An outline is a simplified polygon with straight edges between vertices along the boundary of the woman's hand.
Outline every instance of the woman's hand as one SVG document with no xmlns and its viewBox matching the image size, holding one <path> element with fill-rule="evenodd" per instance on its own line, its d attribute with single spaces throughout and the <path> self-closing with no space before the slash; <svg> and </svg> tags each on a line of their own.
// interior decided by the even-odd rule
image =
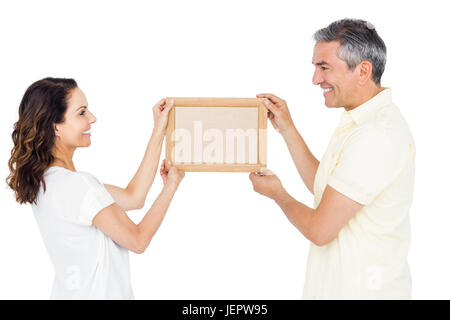
<svg viewBox="0 0 450 320">
<path fill-rule="evenodd" d="M 177 187 L 181 181 L 184 177 L 185 174 L 184 171 L 180 170 L 175 167 L 171 165 L 170 161 L 166 162 L 166 160 L 163 160 L 163 161 L 160 168 L 160 174 L 162 178 L 164 185 L 168 184 L 166 183 L 173 184 Z"/>
<path fill-rule="evenodd" d="M 166 129 L 168 120 L 168 114 L 172 107 L 174 102 L 173 99 L 162 99 L 153 107 L 154 129 L 155 130 L 160 133 L 165 134 Z"/>
</svg>

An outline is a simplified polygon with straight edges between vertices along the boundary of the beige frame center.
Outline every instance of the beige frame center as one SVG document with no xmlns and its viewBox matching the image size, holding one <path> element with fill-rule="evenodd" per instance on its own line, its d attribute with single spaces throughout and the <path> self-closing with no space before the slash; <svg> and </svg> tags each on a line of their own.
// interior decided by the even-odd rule
<svg viewBox="0 0 450 320">
<path fill-rule="evenodd" d="M 258 98 L 166 98 L 174 100 L 174 105 L 169 114 L 166 136 L 166 161 L 169 160 L 178 168 L 185 171 L 208 172 L 259 172 L 267 166 L 267 110 L 262 99 Z M 229 153 L 235 151 L 234 142 L 234 137 L 224 136 L 224 141 L 220 141 L 220 157 L 216 159 L 224 159 L 221 161 L 205 160 L 202 152 L 200 158 L 196 152 L 192 158 L 190 154 L 192 148 L 188 151 L 189 156 L 180 161 L 179 150 L 180 138 L 187 135 L 189 143 L 194 142 L 193 149 L 203 148 L 203 140 L 199 143 L 198 138 L 207 139 L 208 132 L 212 133 L 212 137 L 222 137 L 222 133 L 236 132 L 245 133 L 248 138 L 245 143 L 246 149 L 245 157 L 240 157 Z M 227 144 L 232 141 L 232 148 Z M 202 129 L 206 129 L 203 136 Z"/>
</svg>

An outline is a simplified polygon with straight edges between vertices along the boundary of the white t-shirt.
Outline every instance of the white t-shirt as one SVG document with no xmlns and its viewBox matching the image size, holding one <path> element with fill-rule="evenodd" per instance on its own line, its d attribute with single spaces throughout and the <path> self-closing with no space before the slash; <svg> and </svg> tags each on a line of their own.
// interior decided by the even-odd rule
<svg viewBox="0 0 450 320">
<path fill-rule="evenodd" d="M 103 184 L 92 175 L 86 172 L 76 172 L 60 167 L 54 166 L 47 169 L 44 175 L 46 190 L 44 194 L 42 183 L 38 195 L 36 205 L 32 204 L 32 208 L 44 242 L 55 270 L 55 277 L 52 291 L 51 299 L 134 299 L 130 279 L 128 250 L 119 246 L 110 238 L 92 224 L 92 220 L 100 210 L 112 204 L 114 200 L 105 188 Z"/>
</svg>

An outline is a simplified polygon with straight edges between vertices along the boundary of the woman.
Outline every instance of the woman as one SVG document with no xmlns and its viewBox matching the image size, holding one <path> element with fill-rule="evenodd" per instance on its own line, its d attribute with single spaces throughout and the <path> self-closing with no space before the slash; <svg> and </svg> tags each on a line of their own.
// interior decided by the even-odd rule
<svg viewBox="0 0 450 320">
<path fill-rule="evenodd" d="M 9 162 L 10 174 L 7 179 L 8 186 L 15 192 L 16 200 L 20 203 L 30 203 L 55 270 L 55 276 L 51 299 L 134 299 L 130 282 L 128 250 L 138 253 L 143 253 L 160 225 L 178 185 L 184 176 L 183 172 L 163 162 L 160 171 L 164 184 L 162 191 L 150 209 L 137 226 L 124 211 L 142 208 L 155 176 L 159 160 L 169 112 L 174 102 L 162 99 L 153 108 L 154 128 L 143 159 L 136 173 L 126 188 L 103 184 L 89 173 L 76 171 L 72 158 L 77 147 L 87 147 L 91 145 L 90 130 L 96 119 L 89 109 L 86 97 L 73 79 L 45 78 L 32 84 L 25 93 L 19 108 L 19 120 L 15 123 L 12 137 L 14 144 Z"/>
</svg>

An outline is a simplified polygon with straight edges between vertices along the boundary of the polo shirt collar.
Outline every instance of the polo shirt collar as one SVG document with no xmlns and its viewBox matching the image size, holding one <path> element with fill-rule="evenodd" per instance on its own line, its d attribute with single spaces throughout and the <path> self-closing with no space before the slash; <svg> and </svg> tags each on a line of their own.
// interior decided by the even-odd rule
<svg viewBox="0 0 450 320">
<path fill-rule="evenodd" d="M 349 111 L 346 111 L 343 113 L 348 115 L 343 117 L 347 118 L 351 118 L 357 125 L 361 125 L 373 115 L 375 111 L 384 106 L 388 104 L 392 103 L 392 92 L 390 88 L 383 88 L 383 90 L 375 96 L 369 100 L 357 107 Z"/>
</svg>

